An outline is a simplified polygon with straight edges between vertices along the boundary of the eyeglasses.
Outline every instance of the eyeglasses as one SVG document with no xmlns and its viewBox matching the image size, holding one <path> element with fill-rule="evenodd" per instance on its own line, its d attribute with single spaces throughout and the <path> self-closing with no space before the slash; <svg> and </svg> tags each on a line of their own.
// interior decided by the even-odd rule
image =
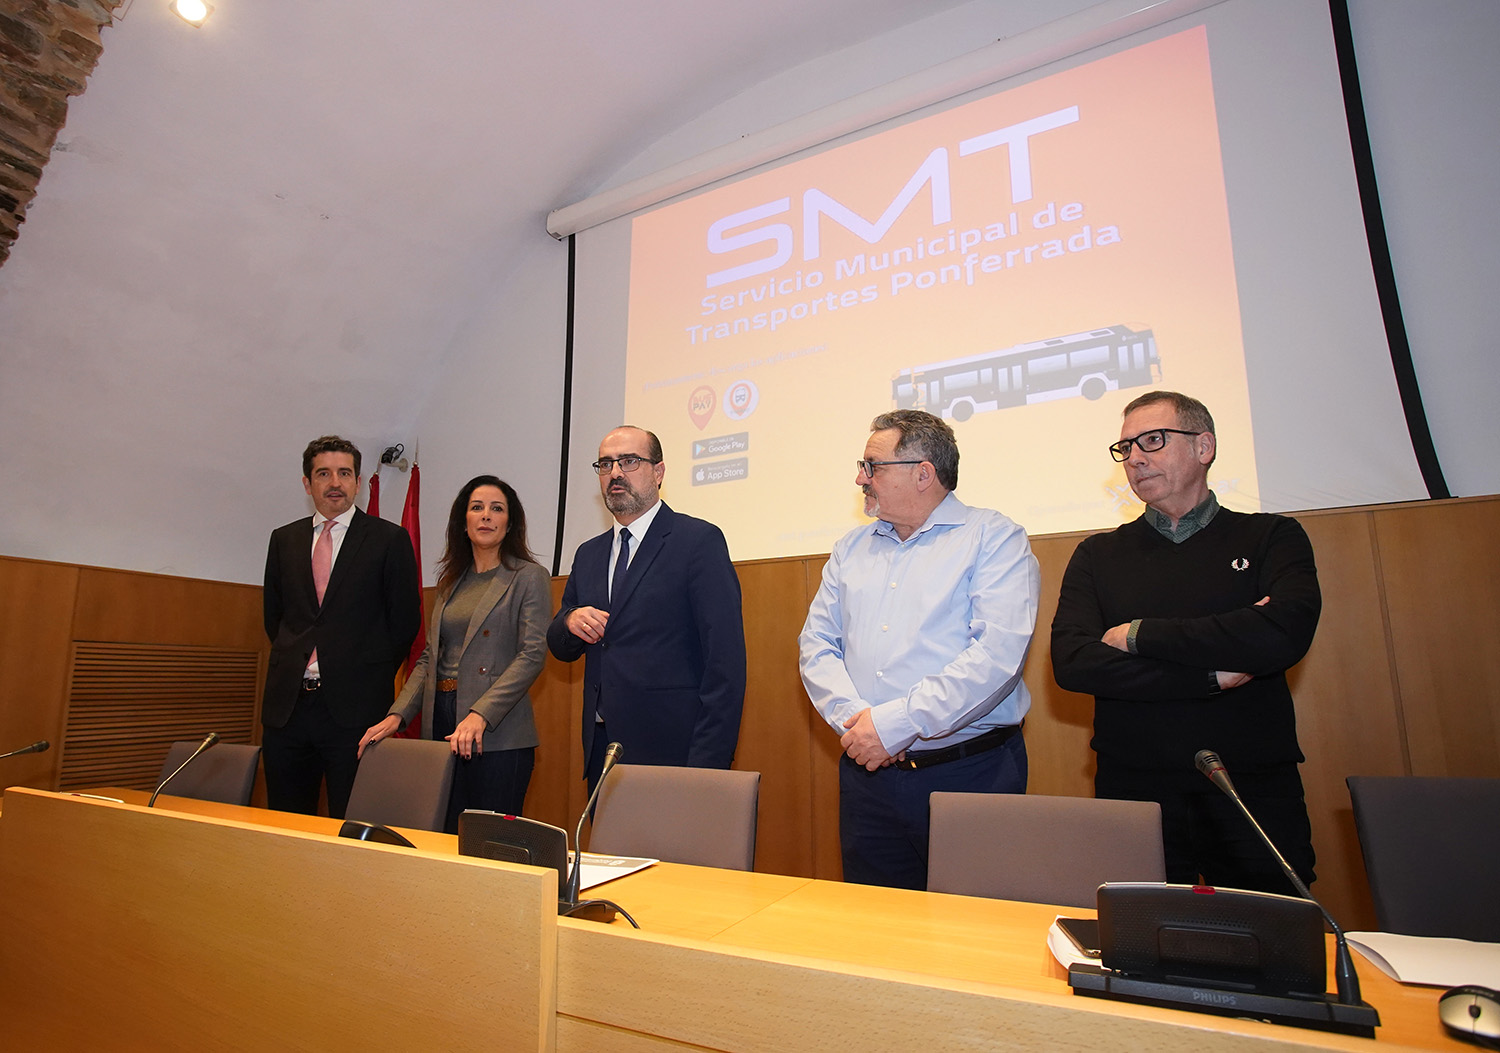
<svg viewBox="0 0 1500 1053">
<path fill-rule="evenodd" d="M 877 468 L 890 465 L 909 465 L 922 464 L 923 460 L 887 460 L 881 461 L 861 459 L 856 461 L 857 470 L 859 474 L 872 478 Z"/>
<path fill-rule="evenodd" d="M 617 464 L 623 473 L 634 472 L 643 462 L 653 464 L 661 463 L 639 455 L 623 455 L 617 458 L 606 457 L 592 463 L 591 467 L 601 476 L 607 476 L 611 474 Z"/>
<path fill-rule="evenodd" d="M 1143 452 L 1156 452 L 1165 446 L 1168 434 L 1198 435 L 1202 432 L 1167 428 L 1161 428 L 1144 432 L 1132 438 L 1123 439 L 1108 447 L 1113 459 L 1119 462 L 1124 462 L 1130 457 L 1132 447 L 1137 447 Z"/>
</svg>

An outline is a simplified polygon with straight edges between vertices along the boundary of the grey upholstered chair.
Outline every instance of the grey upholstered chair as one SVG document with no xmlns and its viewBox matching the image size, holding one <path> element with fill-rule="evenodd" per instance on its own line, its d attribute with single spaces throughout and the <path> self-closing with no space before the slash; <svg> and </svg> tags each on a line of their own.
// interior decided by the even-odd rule
<svg viewBox="0 0 1500 1053">
<path fill-rule="evenodd" d="M 206 750 L 162 790 L 163 794 L 245 806 L 250 804 L 261 752 L 260 746 L 219 742 Z M 201 740 L 173 742 L 170 747 L 158 779 L 158 784 L 186 761 L 201 744 Z"/>
<path fill-rule="evenodd" d="M 1475 778 L 1350 776 L 1346 779 L 1378 923 L 1382 931 L 1412 935 L 1448 937 L 1500 943 L 1500 778 Z"/>
<path fill-rule="evenodd" d="M 1038 795 L 936 792 L 930 796 L 929 891 L 1082 907 L 1095 907 L 1098 886 L 1107 881 L 1163 881 L 1165 874 L 1160 808 L 1156 803 Z"/>
<path fill-rule="evenodd" d="M 391 737 L 367 746 L 359 765 L 346 811 L 346 818 L 382 825 L 437 831 L 442 831 L 445 823 L 448 800 L 455 769 L 455 759 L 446 741 Z"/>
<path fill-rule="evenodd" d="M 595 853 L 649 857 L 665 861 L 748 871 L 753 870 L 760 773 L 734 770 L 619 764 L 605 778 L 596 807 L 588 849 Z"/>
</svg>

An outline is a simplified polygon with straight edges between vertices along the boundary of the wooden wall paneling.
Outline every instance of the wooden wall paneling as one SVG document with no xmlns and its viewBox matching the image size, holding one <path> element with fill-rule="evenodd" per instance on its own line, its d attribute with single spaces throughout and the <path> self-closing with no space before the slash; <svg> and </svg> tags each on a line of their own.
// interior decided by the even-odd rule
<svg viewBox="0 0 1500 1053">
<path fill-rule="evenodd" d="M 1500 544 L 1500 499 L 1485 498 L 1374 509 L 1373 514 L 1391 622 L 1391 637 L 1412 768 L 1413 775 L 1500 777 Z"/>
<path fill-rule="evenodd" d="M 66 692 L 71 630 L 79 570 L 70 565 L 0 557 L 0 668 L 5 672 L 5 688 L 0 697 L 0 753 L 46 738 L 53 746 L 49 751 L 0 761 L 0 786 L 22 785 L 45 789 L 56 788 L 65 723 Z"/>
<path fill-rule="evenodd" d="M 540 743 L 526 800 L 525 815 L 558 826 L 568 831 L 570 842 L 577 822 L 586 802 L 586 785 L 583 778 L 583 762 L 580 734 L 584 658 L 572 663 L 560 662 L 549 654 L 542 672 L 532 688 L 531 694 Z M 552 578 L 552 611 L 559 610 L 566 577 Z"/>
<path fill-rule="evenodd" d="M 809 723 L 810 737 L 807 746 L 811 793 L 808 801 L 812 814 L 813 856 L 813 877 L 832 880 L 842 880 L 841 851 L 839 837 L 839 766 L 842 753 L 839 737 L 823 721 L 820 715 L 812 715 Z M 786 611 L 785 616 L 794 634 L 800 633 L 808 609 L 820 586 L 822 573 L 828 559 L 826 555 L 807 557 L 802 560 L 805 597 L 798 611 Z M 803 702 L 813 714 L 813 710 L 803 691 Z"/>
<path fill-rule="evenodd" d="M 811 876 L 814 868 L 812 776 L 806 744 L 820 729 L 798 674 L 798 636 L 807 604 L 805 565 L 801 558 L 744 563 L 736 566 L 741 581 L 748 667 L 746 698 L 734 768 L 761 772 L 755 870 L 772 873 Z"/>
<path fill-rule="evenodd" d="M 74 639 L 250 649 L 269 653 L 269 643 L 265 636 L 261 591 L 258 586 L 163 576 L 129 571 L 85 567 L 80 569 L 77 610 L 73 631 Z"/>
<path fill-rule="evenodd" d="M 1324 606 L 1309 655 L 1287 674 L 1297 711 L 1298 737 L 1306 760 L 1301 769 L 1317 861 L 1317 895 L 1345 928 L 1374 928 L 1374 917 L 1344 778 L 1351 774 L 1399 774 L 1404 770 L 1399 710 L 1386 644 L 1387 633 L 1371 521 L 1367 512 L 1298 516 L 1313 545 Z"/>
<path fill-rule="evenodd" d="M 202 740 L 210 732 L 218 732 L 226 743 L 250 744 L 255 736 L 260 684 L 260 655 L 258 651 L 168 646 L 147 644 L 78 642 L 73 647 L 68 692 L 67 725 L 60 760 L 59 789 L 70 790 L 106 785 L 151 790 L 157 785 L 168 750 L 174 741 Z"/>
<path fill-rule="evenodd" d="M 1093 797 L 1094 755 L 1090 745 L 1094 706 L 1092 696 L 1065 691 L 1053 679 L 1050 649 L 1051 624 L 1057 608 L 1061 579 L 1073 552 L 1086 534 L 1072 533 L 1031 538 L 1031 546 L 1041 568 L 1041 595 L 1036 629 L 1023 676 L 1031 694 L 1031 708 L 1023 731 L 1027 745 L 1029 772 L 1028 792 L 1047 795 Z"/>
</svg>

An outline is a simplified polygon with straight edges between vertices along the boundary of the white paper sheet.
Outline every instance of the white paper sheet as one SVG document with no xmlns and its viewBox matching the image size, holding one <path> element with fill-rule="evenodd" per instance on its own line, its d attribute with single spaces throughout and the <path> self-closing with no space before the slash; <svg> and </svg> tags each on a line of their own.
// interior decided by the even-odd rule
<svg viewBox="0 0 1500 1053">
<path fill-rule="evenodd" d="M 653 858 L 611 856 L 586 852 L 582 856 L 582 865 L 580 875 L 580 892 L 639 871 L 660 861 Z"/>
<path fill-rule="evenodd" d="M 1350 944 L 1364 957 L 1388 975 L 1402 983 L 1450 987 L 1471 984 L 1500 988 L 1500 944 L 1449 938 L 1423 937 L 1380 932 L 1348 932 L 1346 936 Z"/>
</svg>

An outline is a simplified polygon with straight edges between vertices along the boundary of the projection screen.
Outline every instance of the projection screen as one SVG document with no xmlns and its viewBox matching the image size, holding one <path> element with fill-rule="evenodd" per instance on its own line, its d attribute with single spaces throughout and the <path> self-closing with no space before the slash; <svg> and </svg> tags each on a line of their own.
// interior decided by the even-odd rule
<svg viewBox="0 0 1500 1053">
<path fill-rule="evenodd" d="M 1327 9 L 1309 2 L 1232 0 L 824 144 L 579 235 L 577 374 L 566 552 L 605 524 L 588 464 L 599 436 L 622 420 L 655 430 L 665 447 L 667 502 L 722 526 L 736 560 L 827 551 L 841 534 L 866 521 L 854 477 L 873 415 L 898 407 L 929 409 L 954 425 L 962 455 L 958 493 L 966 503 L 999 508 L 1034 534 L 1113 526 L 1141 510 L 1105 447 L 1117 437 L 1122 406 L 1151 387 L 1181 390 L 1204 400 L 1216 417 L 1220 451 L 1209 481 L 1228 507 L 1280 511 L 1416 499 L 1426 496 L 1403 421 L 1369 262 Z"/>
</svg>

